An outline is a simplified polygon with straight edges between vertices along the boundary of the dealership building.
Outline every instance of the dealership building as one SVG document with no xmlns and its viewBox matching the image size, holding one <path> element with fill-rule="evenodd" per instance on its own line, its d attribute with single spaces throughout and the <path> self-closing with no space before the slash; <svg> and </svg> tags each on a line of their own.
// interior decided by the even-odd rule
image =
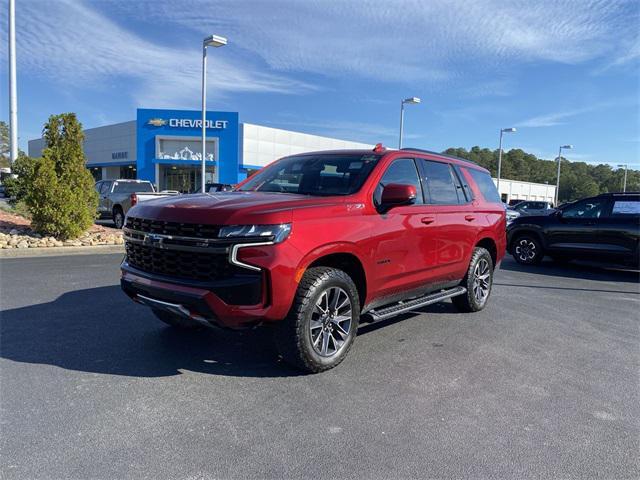
<svg viewBox="0 0 640 480">
<path fill-rule="evenodd" d="M 194 191 L 201 183 L 202 150 L 201 145 L 202 111 L 143 109 L 138 109 L 135 120 L 85 130 L 84 152 L 87 159 L 87 165 L 96 180 L 126 178 L 135 178 L 152 181 L 160 190 Z M 208 111 L 206 125 L 207 134 L 206 147 L 206 182 L 234 184 L 276 159 L 288 155 L 309 151 L 356 148 L 373 148 L 373 145 L 313 135 L 239 122 L 238 112 Z M 29 156 L 40 157 L 44 146 L 43 139 L 35 139 L 28 142 Z"/>
<path fill-rule="evenodd" d="M 195 191 L 201 184 L 202 151 L 201 146 L 202 119 L 200 111 L 147 109 L 138 109 L 135 120 L 85 130 L 84 150 L 88 167 L 96 180 L 127 178 L 137 178 L 153 182 L 159 190 Z M 221 112 L 211 111 L 207 113 L 206 170 L 206 182 L 234 184 L 276 159 L 293 154 L 311 151 L 339 149 L 371 149 L 374 145 L 314 135 L 239 122 L 238 112 Z M 514 199 L 553 201 L 555 193 L 555 186 L 501 179 L 499 190 L 504 202 Z M 41 138 L 28 141 L 29 156 L 40 158 L 45 142 Z"/>
</svg>

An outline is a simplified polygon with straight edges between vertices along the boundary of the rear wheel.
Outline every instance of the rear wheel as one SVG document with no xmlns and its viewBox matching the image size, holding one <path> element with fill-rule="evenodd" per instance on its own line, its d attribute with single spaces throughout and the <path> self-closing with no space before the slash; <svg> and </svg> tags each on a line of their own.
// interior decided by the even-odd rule
<svg viewBox="0 0 640 480">
<path fill-rule="evenodd" d="M 527 234 L 519 235 L 514 242 L 512 249 L 512 254 L 514 258 L 518 263 L 531 265 L 532 264 L 538 264 L 544 259 L 544 250 L 538 238 L 533 235 Z"/>
<path fill-rule="evenodd" d="M 356 287 L 351 279 L 344 271 L 328 267 L 312 267 L 305 273 L 299 285 L 291 310 L 285 319 L 276 326 L 275 338 L 278 349 L 286 362 L 307 372 L 316 373 L 335 367 L 345 358 L 355 339 L 360 315 L 359 299 Z"/>
<path fill-rule="evenodd" d="M 124 214 L 121 208 L 119 207 L 115 207 L 112 212 L 113 216 L 113 220 L 116 228 L 118 229 L 122 229 L 124 225 Z"/>
<path fill-rule="evenodd" d="M 465 294 L 456 296 L 452 298 L 452 302 L 457 309 L 462 312 L 476 312 L 481 310 L 485 307 L 491 292 L 493 280 L 493 261 L 489 252 L 485 249 L 477 246 L 474 250 L 467 273 L 461 283 L 467 290 Z"/>
<path fill-rule="evenodd" d="M 160 310 L 152 309 L 152 311 L 158 319 L 170 326 L 178 329 L 187 330 L 191 330 L 199 328 L 200 324 L 195 321 L 184 318 L 166 311 Z"/>
</svg>

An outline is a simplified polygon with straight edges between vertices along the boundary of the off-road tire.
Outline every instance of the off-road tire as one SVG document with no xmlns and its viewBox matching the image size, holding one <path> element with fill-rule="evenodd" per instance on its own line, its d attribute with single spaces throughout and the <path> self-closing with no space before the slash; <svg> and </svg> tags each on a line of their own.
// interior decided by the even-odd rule
<svg viewBox="0 0 640 480">
<path fill-rule="evenodd" d="M 306 271 L 300 282 L 291 308 L 286 318 L 275 326 L 274 336 L 276 345 L 283 359 L 291 365 L 306 372 L 317 373 L 330 369 L 338 365 L 345 358 L 354 342 L 358 326 L 360 314 L 360 307 L 359 298 L 356 286 L 348 274 L 339 269 L 327 267 L 312 267 Z M 328 357 L 320 355 L 314 350 L 310 328 L 312 314 L 316 305 L 322 295 L 332 287 L 339 287 L 347 294 L 351 303 L 352 320 L 350 324 L 349 335 L 344 345 L 332 356 Z"/>
<path fill-rule="evenodd" d="M 517 236 L 513 242 L 511 250 L 513 258 L 519 263 L 525 265 L 536 265 L 542 262 L 545 255 L 544 249 L 539 239 L 533 234 L 524 233 Z M 528 253 L 523 253 L 517 249 L 526 248 Z"/>
<path fill-rule="evenodd" d="M 152 311 L 157 318 L 161 321 L 170 326 L 177 329 L 184 330 L 194 330 L 202 327 L 198 322 L 191 320 L 191 321 L 187 319 L 163 310 L 152 309 Z"/>
<path fill-rule="evenodd" d="M 124 228 L 124 223 L 125 217 L 124 213 L 121 207 L 117 206 L 113 209 L 112 215 L 113 217 L 113 221 L 115 225 L 115 228 L 120 229 Z"/>
<path fill-rule="evenodd" d="M 489 299 L 493 283 L 493 279 L 494 267 L 492 258 L 489 252 L 485 249 L 481 247 L 476 247 L 473 252 L 467 272 L 460 285 L 466 288 L 467 291 L 464 294 L 456 296 L 451 299 L 453 304 L 458 311 L 467 313 L 480 311 L 485 307 Z M 478 266 L 482 262 L 487 262 L 488 270 L 488 290 L 483 300 L 478 300 L 474 291 L 475 272 Z"/>
</svg>

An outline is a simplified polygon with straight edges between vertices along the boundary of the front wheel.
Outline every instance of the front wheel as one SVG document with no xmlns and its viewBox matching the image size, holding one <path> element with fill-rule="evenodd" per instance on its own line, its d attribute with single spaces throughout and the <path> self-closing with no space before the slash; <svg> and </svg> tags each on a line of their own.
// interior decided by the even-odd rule
<svg viewBox="0 0 640 480">
<path fill-rule="evenodd" d="M 276 326 L 275 338 L 278 349 L 284 360 L 294 366 L 308 372 L 315 373 L 335 367 L 345 358 L 355 339 L 359 322 L 360 308 L 357 290 L 352 280 L 344 271 L 328 267 L 312 267 L 305 273 L 299 285 L 293 304 L 287 317 Z"/>
<path fill-rule="evenodd" d="M 517 262 L 521 264 L 530 265 L 538 264 L 544 259 L 544 253 L 542 245 L 538 239 L 532 235 L 528 234 L 523 234 L 516 238 L 512 248 L 512 255 Z"/>
<path fill-rule="evenodd" d="M 481 247 L 476 247 L 473 252 L 467 273 L 460 285 L 467 289 L 466 293 L 452 298 L 452 302 L 457 309 L 462 312 L 476 312 L 481 310 L 485 307 L 491 292 L 493 280 L 493 273 L 494 269 L 492 257 L 488 251 Z"/>
</svg>

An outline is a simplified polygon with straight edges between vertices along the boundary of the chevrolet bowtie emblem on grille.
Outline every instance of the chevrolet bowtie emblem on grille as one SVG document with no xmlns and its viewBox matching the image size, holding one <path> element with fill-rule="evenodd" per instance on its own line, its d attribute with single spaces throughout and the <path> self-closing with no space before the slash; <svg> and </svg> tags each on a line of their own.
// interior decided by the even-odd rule
<svg viewBox="0 0 640 480">
<path fill-rule="evenodd" d="M 148 124 L 154 126 L 158 127 L 163 126 L 167 124 L 167 121 L 163 119 L 159 118 L 153 118 L 148 121 Z"/>
<path fill-rule="evenodd" d="M 153 246 L 157 247 L 162 248 L 163 244 L 163 237 L 159 235 L 155 234 L 145 234 L 143 240 L 143 244 L 147 246 Z"/>
</svg>

